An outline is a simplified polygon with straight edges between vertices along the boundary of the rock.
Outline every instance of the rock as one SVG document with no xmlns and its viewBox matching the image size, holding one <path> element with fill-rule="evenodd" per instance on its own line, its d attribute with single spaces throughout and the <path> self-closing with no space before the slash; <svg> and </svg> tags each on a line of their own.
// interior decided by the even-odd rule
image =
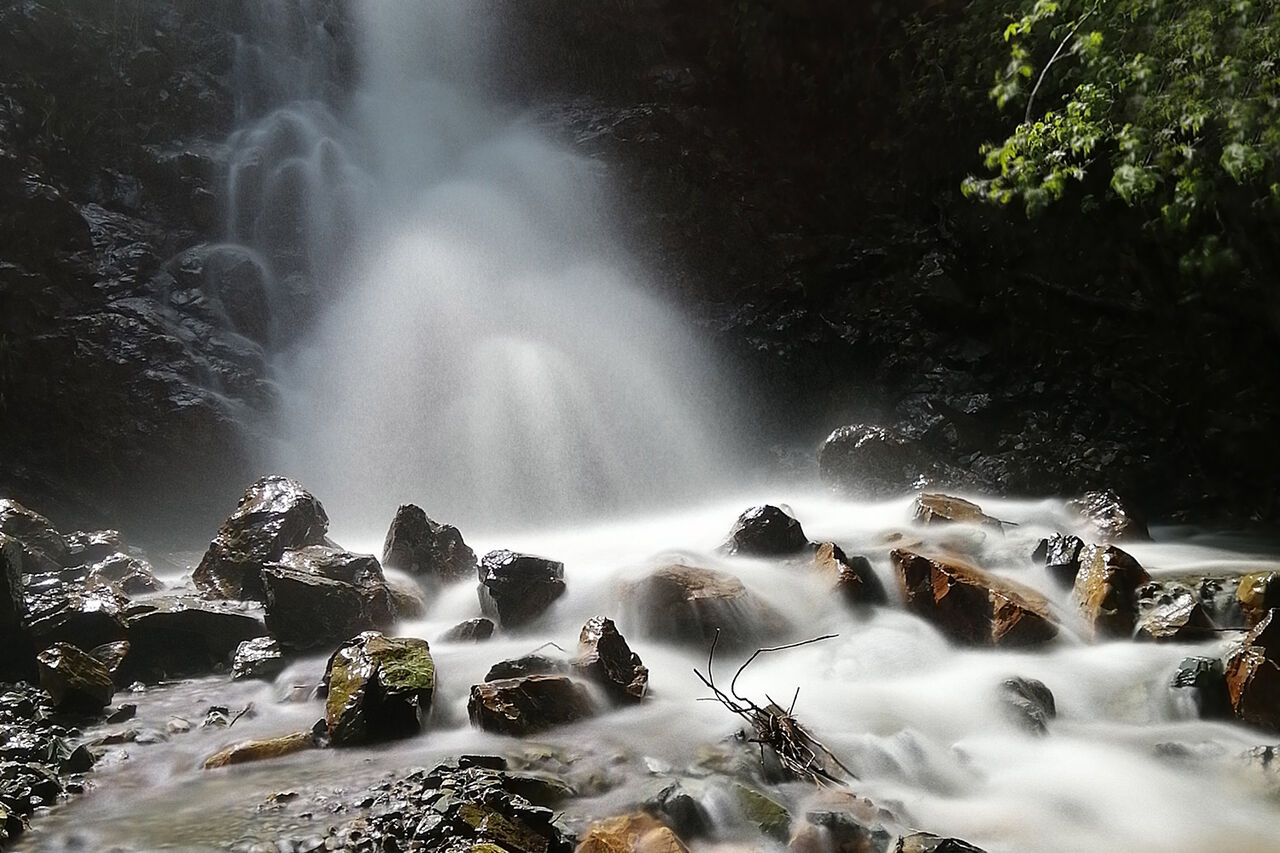
<svg viewBox="0 0 1280 853">
<path fill-rule="evenodd" d="M 839 427 L 826 438 L 818 453 L 819 474 L 823 481 L 836 490 L 847 494 L 869 496 L 888 496 L 911 490 L 924 465 L 921 455 L 909 438 L 895 431 L 881 426 L 859 424 Z"/>
<path fill-rule="evenodd" d="M 670 564 L 661 567 L 626 588 L 624 599 L 632 617 L 626 624 L 636 624 L 643 635 L 654 640 L 679 643 L 706 648 L 718 633 L 721 648 L 742 649 L 781 633 L 786 628 L 786 620 L 778 611 L 749 592 L 738 578 L 728 573 L 680 564 Z"/>
<path fill-rule="evenodd" d="M 228 664 L 241 642 L 265 635 L 267 630 L 260 610 L 236 603 L 200 600 L 187 595 L 155 598 L 130 606 L 126 613 L 131 648 L 127 662 L 128 677 L 153 682 L 167 678 L 207 673 Z"/>
<path fill-rule="evenodd" d="M 209 757 L 203 764 L 204 769 L 215 769 L 237 764 L 273 759 L 314 748 L 316 744 L 311 732 L 296 732 L 285 736 L 264 740 L 250 740 L 237 743 Z"/>
<path fill-rule="evenodd" d="M 884 853 L 889 847 L 894 837 L 883 827 L 886 822 L 897 823 L 893 815 L 870 800 L 848 792 L 824 790 L 808 803 L 803 822 L 795 828 L 788 843 L 789 853 Z"/>
<path fill-rule="evenodd" d="M 682 838 L 693 839 L 711 834 L 714 824 L 712 816 L 696 797 L 686 789 L 684 783 L 673 781 L 665 784 L 656 793 L 645 800 L 643 806 L 645 810 L 658 816 Z"/>
<path fill-rule="evenodd" d="M 1237 588 L 1237 598 L 1244 615 L 1246 628 L 1251 628 L 1257 624 L 1271 608 L 1280 607 L 1280 571 L 1266 571 L 1246 575 L 1240 578 Z"/>
<path fill-rule="evenodd" d="M 389 596 L 392 609 L 397 619 L 407 620 L 423 618 L 428 610 L 428 605 L 421 586 L 411 579 L 399 574 L 384 574 L 384 581 Z"/>
<path fill-rule="evenodd" d="M 155 577 L 153 569 L 147 561 L 120 553 L 116 553 L 88 566 L 87 583 L 91 586 L 109 586 L 127 597 L 162 590 L 164 585 Z"/>
<path fill-rule="evenodd" d="M 235 651 L 232 664 L 232 680 L 247 679 L 272 680 L 283 671 L 286 665 L 286 660 L 278 641 L 270 637 L 258 637 L 241 642 Z"/>
<path fill-rule="evenodd" d="M 828 581 L 840 597 L 850 606 L 856 606 L 887 603 L 887 595 L 883 585 L 873 570 L 869 560 L 863 556 L 848 557 L 835 543 L 820 543 L 816 549 L 814 566 Z"/>
<path fill-rule="evenodd" d="M 21 542 L 24 546 L 58 565 L 63 565 L 67 555 L 67 549 L 65 540 L 48 519 L 13 500 L 0 498 L 0 533 L 12 537 Z"/>
<path fill-rule="evenodd" d="M 489 639 L 494 632 L 495 624 L 489 619 L 483 617 L 469 620 L 454 626 L 442 634 L 440 638 L 441 642 L 479 642 Z"/>
<path fill-rule="evenodd" d="M 1108 490 L 1087 492 L 1079 498 L 1067 503 L 1067 509 L 1076 512 L 1095 529 L 1104 543 L 1123 541 L 1150 541 L 1150 536 L 1145 521 L 1122 502 L 1115 492 Z"/>
<path fill-rule="evenodd" d="M 478 567 L 480 581 L 479 592 L 481 608 L 486 615 L 496 618 L 504 629 L 514 628 L 527 624 L 542 614 L 565 590 L 563 563 L 536 556 L 516 553 L 506 550 L 496 550 L 485 555 Z"/>
<path fill-rule="evenodd" d="M 916 832 L 908 835 L 899 837 L 892 853 L 986 853 L 981 849 L 957 838 L 946 838 L 924 832 Z"/>
<path fill-rule="evenodd" d="M 21 568 L 23 560 L 21 543 L 15 538 L 0 533 L 0 682 L 12 682 L 35 679 L 37 672 L 35 661 L 35 648 L 26 627 L 27 609 L 23 588 Z"/>
<path fill-rule="evenodd" d="M 739 516 L 722 547 L 723 552 L 730 555 L 770 557 L 792 555 L 811 546 L 801 526 L 787 506 L 762 505 L 750 508 Z"/>
<path fill-rule="evenodd" d="M 398 508 L 384 541 L 382 564 L 386 567 L 400 570 L 425 580 L 437 582 L 451 582 L 467 577 L 477 569 L 477 562 L 473 550 L 465 544 L 461 534 L 455 527 L 435 522 L 419 507 L 409 504 Z"/>
<path fill-rule="evenodd" d="M 114 681 L 117 672 L 121 669 L 130 651 L 130 643 L 126 639 L 101 645 L 90 650 L 89 654 L 103 665 L 112 676 Z"/>
<path fill-rule="evenodd" d="M 419 731 L 423 719 L 430 710 L 435 688 L 435 666 L 426 641 L 414 638 L 389 638 L 377 632 L 365 632 L 347 642 L 332 655 L 327 664 L 323 682 L 328 693 L 325 708 L 325 723 L 329 738 L 334 745 L 345 746 L 410 736 Z"/>
<path fill-rule="evenodd" d="M 1000 700 L 1009 717 L 1015 722 L 1033 734 L 1047 734 L 1047 721 L 1056 717 L 1056 707 L 1053 694 L 1045 684 L 1039 680 L 1014 677 L 1003 681 L 1000 686 Z"/>
<path fill-rule="evenodd" d="M 1158 641 L 1197 641 L 1212 635 L 1216 627 L 1198 600 L 1188 595 L 1161 596 L 1159 601 L 1140 615 L 1137 630 L 1137 638 Z"/>
<path fill-rule="evenodd" d="M 1201 719 L 1225 719 L 1233 714 L 1223 663 L 1220 659 L 1195 656 L 1182 659 L 1171 681 L 1170 687 L 1176 690 L 1184 690 L 1189 693 L 1198 715 Z"/>
<path fill-rule="evenodd" d="M 604 617 L 595 617 L 587 622 L 580 633 L 577 656 L 572 664 L 579 674 L 602 687 L 614 701 L 628 703 L 640 702 L 647 692 L 648 670 L 617 630 L 613 621 Z"/>
<path fill-rule="evenodd" d="M 785 842 L 790 835 L 791 815 L 784 806 L 761 792 L 734 781 L 731 786 L 731 793 L 746 821 L 766 836 Z"/>
<path fill-rule="evenodd" d="M 259 573 L 266 604 L 266 627 L 282 646 L 299 650 L 331 645 L 363 631 L 388 629 L 395 619 L 390 597 L 378 561 L 373 556 L 352 554 L 330 546 L 311 546 L 303 549 L 286 551 L 278 562 L 266 564 Z"/>
<path fill-rule="evenodd" d="M 76 647 L 66 643 L 56 643 L 38 654 L 41 686 L 50 696 L 58 709 L 95 712 L 109 704 L 114 694 L 114 684 L 106 668 L 98 661 Z"/>
<path fill-rule="evenodd" d="M 1272 608 L 1245 637 L 1240 648 L 1229 657 L 1226 666 L 1226 681 L 1232 707 L 1237 718 L 1253 724 L 1273 729 L 1280 729 L 1280 609 Z"/>
<path fill-rule="evenodd" d="M 110 588 L 85 589 L 79 584 L 67 583 L 55 578 L 47 577 L 32 581 L 27 585 L 25 594 L 26 624 L 37 646 L 43 647 L 58 642 L 66 642 L 85 650 L 126 638 L 124 611 L 127 600 Z"/>
<path fill-rule="evenodd" d="M 926 493 L 919 494 L 913 519 L 925 525 L 953 523 L 969 523 L 982 525 L 1003 532 L 1003 522 L 984 513 L 978 505 L 967 500 L 938 493 Z"/>
<path fill-rule="evenodd" d="M 589 826 L 575 849 L 575 853 L 688 853 L 687 848 L 671 829 L 651 815 L 642 812 L 595 821 Z"/>
<path fill-rule="evenodd" d="M 224 523 L 192 576 L 196 585 L 209 594 L 224 598 L 261 600 L 264 595 L 260 576 L 264 564 L 279 561 L 287 550 L 325 543 L 328 519 L 320 503 L 296 481 L 280 476 L 268 476 L 258 480 L 247 489 L 233 514 Z"/>
<path fill-rule="evenodd" d="M 520 678 L 504 679 L 473 685 L 467 710 L 472 724 L 491 732 L 520 736 L 589 717 L 594 711 L 589 695 L 583 686 L 566 677 L 546 675 L 532 675 Z"/>
<path fill-rule="evenodd" d="M 1080 566 L 1079 555 L 1084 546 L 1083 540 L 1078 537 L 1057 533 L 1047 539 L 1042 540 L 1034 555 L 1037 561 L 1042 562 L 1050 576 L 1062 587 L 1069 588 L 1073 585 Z"/>
<path fill-rule="evenodd" d="M 1080 569 L 1074 582 L 1072 596 L 1094 637 L 1129 637 L 1133 632 L 1138 614 L 1137 589 L 1151 579 L 1135 559 L 1127 553 L 1113 546 L 1090 545 L 1080 551 Z"/>
<path fill-rule="evenodd" d="M 1034 590 L 965 565 L 932 559 L 897 548 L 891 554 L 909 609 L 927 618 L 946 635 L 955 641 L 972 645 L 1017 646 L 1037 644 L 1053 639 L 1059 628 L 1050 613 L 1048 602 Z"/>
<path fill-rule="evenodd" d="M 76 531 L 64 536 L 65 556 L 62 562 L 66 566 L 88 565 L 102 561 L 113 555 L 126 552 L 126 545 L 120 533 L 114 530 L 100 530 L 90 532 Z"/>
<path fill-rule="evenodd" d="M 485 682 L 543 674 L 568 674 L 571 670 L 570 664 L 565 659 L 555 659 L 535 653 L 518 658 L 502 661 L 493 665 L 485 676 Z"/>
</svg>

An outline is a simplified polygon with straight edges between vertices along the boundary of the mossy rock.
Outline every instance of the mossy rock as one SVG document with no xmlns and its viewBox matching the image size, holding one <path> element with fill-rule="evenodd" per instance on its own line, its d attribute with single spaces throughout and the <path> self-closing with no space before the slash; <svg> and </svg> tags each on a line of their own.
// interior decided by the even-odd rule
<svg viewBox="0 0 1280 853">
<path fill-rule="evenodd" d="M 323 679 L 329 693 L 326 702 L 326 727 L 334 745 L 349 745 L 410 736 L 420 729 L 422 716 L 428 712 L 434 695 L 435 670 L 428 643 L 418 638 L 389 638 L 377 632 L 365 632 L 344 644 L 330 659 Z"/>
<path fill-rule="evenodd" d="M 733 783 L 733 794 L 745 819 L 760 830 L 765 835 L 785 842 L 789 837 L 791 822 L 791 815 L 784 806 L 760 792 L 739 783 Z"/>
</svg>

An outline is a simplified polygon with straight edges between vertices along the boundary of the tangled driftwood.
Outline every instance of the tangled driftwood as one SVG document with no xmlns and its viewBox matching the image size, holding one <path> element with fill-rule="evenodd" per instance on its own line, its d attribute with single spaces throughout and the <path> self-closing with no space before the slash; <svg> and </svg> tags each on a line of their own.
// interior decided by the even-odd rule
<svg viewBox="0 0 1280 853">
<path fill-rule="evenodd" d="M 693 673 L 714 693 L 714 699 L 747 722 L 755 733 L 747 741 L 759 744 L 763 766 L 766 748 L 774 754 L 782 768 L 792 777 L 824 785 L 842 786 L 856 775 L 792 716 L 799 690 L 798 686 L 790 704 L 785 710 L 767 694 L 768 705 L 762 706 L 736 692 L 736 682 L 746 668 L 761 654 L 786 650 L 833 638 L 838 635 L 831 634 L 780 646 L 756 649 L 736 671 L 727 693 L 715 685 L 713 670 L 714 653 L 719 637 L 718 629 L 710 646 L 706 676 L 695 668 Z"/>
</svg>

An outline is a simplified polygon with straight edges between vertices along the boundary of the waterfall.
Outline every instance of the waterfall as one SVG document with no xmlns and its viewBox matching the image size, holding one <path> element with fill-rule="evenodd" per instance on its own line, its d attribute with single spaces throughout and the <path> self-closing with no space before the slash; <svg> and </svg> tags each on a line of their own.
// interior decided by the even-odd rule
<svg viewBox="0 0 1280 853">
<path fill-rule="evenodd" d="M 398 503 L 413 501 L 454 522 L 514 525 L 577 518 L 626 507 L 667 505 L 705 489 L 723 467 L 709 437 L 723 408 L 696 336 L 684 320 L 658 301 L 612 237 L 605 169 L 556 142 L 532 120 L 484 100 L 485 40 L 496 24 L 471 4 L 411 1 L 354 4 L 349 12 L 358 81 L 344 96 L 330 4 L 279 0 L 261 6 L 238 52 L 245 126 L 233 140 L 228 232 L 266 258 L 272 272 L 276 377 L 281 400 L 275 461 L 323 496 L 339 528 L 384 527 Z"/>
</svg>

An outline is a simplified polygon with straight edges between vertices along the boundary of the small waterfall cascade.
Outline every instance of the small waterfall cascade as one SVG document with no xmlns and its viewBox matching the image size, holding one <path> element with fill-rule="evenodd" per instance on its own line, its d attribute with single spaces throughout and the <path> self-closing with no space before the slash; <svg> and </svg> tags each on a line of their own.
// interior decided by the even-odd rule
<svg viewBox="0 0 1280 853">
<path fill-rule="evenodd" d="M 227 232 L 232 241 L 252 248 L 272 280 L 273 345 L 281 404 L 275 467 L 299 477 L 355 526 L 383 525 L 399 502 L 421 501 L 439 516 L 460 522 L 521 524 L 599 515 L 619 508 L 670 504 L 705 489 L 724 467 L 712 441 L 725 404 L 713 394 L 707 356 L 686 322 L 655 299 L 613 240 L 602 168 L 552 141 L 547 132 L 479 96 L 485 76 L 485 39 L 496 24 L 471 4 L 393 0 L 345 7 L 352 20 L 335 20 L 335 4 L 312 0 L 279 0 L 255 5 L 235 58 L 243 126 L 232 138 Z"/>
</svg>

